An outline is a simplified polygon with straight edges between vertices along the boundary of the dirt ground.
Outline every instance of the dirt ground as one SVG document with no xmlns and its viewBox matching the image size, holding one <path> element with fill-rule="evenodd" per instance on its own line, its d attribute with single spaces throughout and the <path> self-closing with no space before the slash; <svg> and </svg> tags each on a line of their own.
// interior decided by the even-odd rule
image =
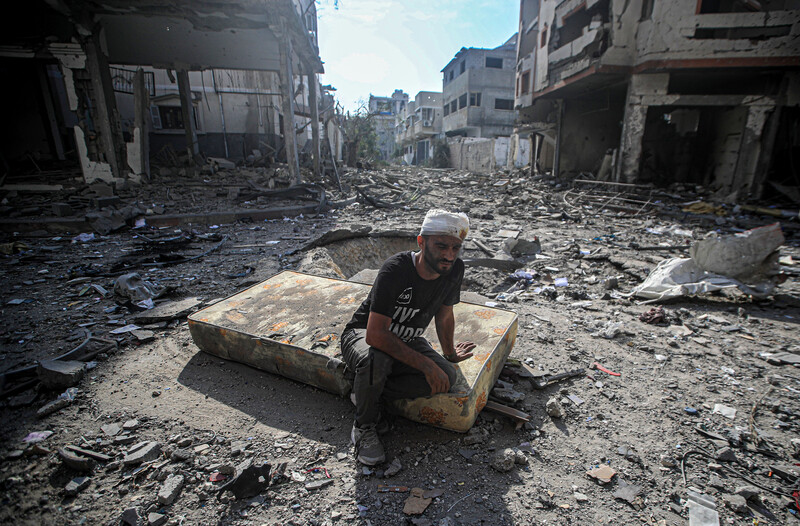
<svg viewBox="0 0 800 526">
<path fill-rule="evenodd" d="M 64 354 L 90 335 L 117 343 L 94 357 L 72 403 L 40 419 L 36 411 L 62 393 L 39 385 L 2 399 L 0 522 L 7 524 L 118 524 L 136 516 L 139 524 L 307 525 L 360 524 L 472 525 L 483 524 L 688 524 L 688 487 L 713 499 L 722 524 L 798 524 L 798 463 L 800 459 L 800 375 L 797 368 L 767 359 L 776 352 L 799 352 L 800 288 L 796 263 L 800 256 L 797 219 L 784 220 L 783 271 L 788 278 L 766 299 L 755 299 L 734 289 L 664 303 L 662 324 L 648 324 L 638 317 L 653 308 L 625 295 L 663 259 L 689 253 L 683 248 L 713 232 L 731 234 L 776 221 L 731 206 L 712 213 L 683 213 L 684 202 L 704 199 L 702 190 L 684 187 L 653 193 L 634 211 L 603 206 L 596 188 L 573 186 L 521 173 L 481 176 L 453 170 L 396 169 L 352 173 L 343 178 L 348 185 L 362 184 L 367 197 L 353 202 L 328 183 L 328 199 L 342 206 L 325 213 L 270 220 L 160 228 L 126 228 L 80 243 L 74 235 L 37 231 L 3 236 L 2 244 L 21 242 L 26 246 L 2 257 L 0 360 L 4 373 Z M 144 279 L 172 288 L 156 304 L 198 297 L 197 309 L 289 268 L 331 274 L 325 261 L 310 261 L 302 247 L 331 229 L 415 230 L 430 206 L 466 211 L 473 222 L 463 259 L 488 258 L 474 241 L 499 254 L 510 229 L 522 239 L 541 242 L 541 253 L 522 262 L 522 269 L 536 270 L 529 286 L 514 295 L 511 271 L 468 266 L 463 287 L 519 314 L 519 333 L 503 378 L 525 397 L 514 406 L 531 416 L 524 426 L 485 409 L 466 436 L 397 418 L 385 440 L 388 463 L 367 470 L 355 462 L 349 440 L 353 412 L 350 401 L 293 381 L 203 353 L 193 343 L 184 316 L 145 324 L 134 321 L 139 309 L 113 293 L 116 277 L 137 270 Z M 220 210 L 233 206 L 227 189 L 172 180 L 119 192 L 124 203 L 182 213 Z M 236 499 L 219 492 L 215 474 L 229 475 L 243 459 L 287 464 L 284 478 L 252 498 Z M 378 493 L 379 484 L 434 490 L 431 505 L 417 517 L 402 512 L 409 493 Z M 518 362 L 548 374 L 587 367 L 586 373 L 537 391 Z M 82 472 L 61 459 L 58 449 L 70 445 L 107 455 Z M 143 440 L 159 444 L 154 457 L 138 467 L 122 461 Z M 506 447 L 516 450 L 518 462 L 505 472 L 495 468 Z M 586 474 L 603 465 L 617 472 L 605 485 Z M 184 477 L 177 497 L 158 499 L 166 484 Z M 267 208 L 274 201 L 235 202 L 237 208 Z M 326 477 L 314 467 L 325 467 L 333 483 L 317 488 L 308 484 Z M 37 443 L 22 441 L 37 430 L 53 433 Z M 64 488 L 79 477 L 88 477 L 73 496 Z M 376 192 L 397 207 L 375 208 Z M 111 333 L 135 322 L 142 332 Z M 394 475 L 384 473 L 395 459 L 403 467 Z M 567 278 L 568 286 L 553 286 L 557 278 Z M 267 175 L 255 174 L 265 188 Z M 231 184 L 245 176 L 229 174 Z"/>
</svg>

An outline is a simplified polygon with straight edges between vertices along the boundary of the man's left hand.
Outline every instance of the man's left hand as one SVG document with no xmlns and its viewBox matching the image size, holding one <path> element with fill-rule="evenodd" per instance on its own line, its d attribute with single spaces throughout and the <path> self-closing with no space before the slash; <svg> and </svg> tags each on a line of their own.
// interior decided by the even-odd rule
<svg viewBox="0 0 800 526">
<path fill-rule="evenodd" d="M 473 356 L 472 350 L 477 346 L 472 342 L 460 342 L 456 345 L 453 353 L 445 356 L 450 362 L 457 363 L 465 360 Z"/>
</svg>

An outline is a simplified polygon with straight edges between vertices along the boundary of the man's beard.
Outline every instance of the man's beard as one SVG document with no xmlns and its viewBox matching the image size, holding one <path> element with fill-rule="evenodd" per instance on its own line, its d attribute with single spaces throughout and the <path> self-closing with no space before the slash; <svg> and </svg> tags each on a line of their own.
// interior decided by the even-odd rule
<svg viewBox="0 0 800 526">
<path fill-rule="evenodd" d="M 423 251 L 423 257 L 425 262 L 429 268 L 438 274 L 443 275 L 448 275 L 452 270 L 455 262 L 453 262 L 446 268 L 441 268 L 440 264 L 442 263 L 442 260 L 437 260 L 431 255 L 427 251 Z"/>
</svg>

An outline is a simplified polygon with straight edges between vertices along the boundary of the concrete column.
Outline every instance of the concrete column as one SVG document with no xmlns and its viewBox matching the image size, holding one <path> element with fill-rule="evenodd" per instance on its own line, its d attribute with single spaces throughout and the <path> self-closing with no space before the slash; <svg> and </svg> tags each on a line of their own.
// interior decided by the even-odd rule
<svg viewBox="0 0 800 526">
<path fill-rule="evenodd" d="M 639 173 L 642 151 L 642 140 L 644 133 L 648 107 L 632 100 L 639 97 L 632 97 L 629 89 L 629 94 L 625 108 L 622 134 L 620 144 L 620 154 L 616 182 L 635 183 Z"/>
<path fill-rule="evenodd" d="M 292 45 L 287 33 L 283 31 L 279 36 L 280 60 L 280 89 L 282 101 L 283 127 L 286 155 L 290 173 L 297 185 L 301 183 L 302 179 L 299 167 L 294 120 L 294 86 L 292 68 Z"/>
<path fill-rule="evenodd" d="M 319 179 L 321 173 L 320 166 L 320 140 L 319 115 L 318 94 L 317 96 L 318 84 L 316 74 L 312 73 L 307 76 L 307 82 L 309 90 L 309 104 L 311 109 L 312 133 L 312 149 L 314 176 Z"/>
<path fill-rule="evenodd" d="M 94 111 L 93 119 L 95 130 L 98 134 L 105 160 L 110 166 L 114 177 L 123 177 L 122 161 L 125 149 L 121 131 L 120 119 L 116 108 L 116 104 L 110 72 L 107 59 L 101 48 L 99 35 L 94 33 L 85 40 L 84 45 L 86 56 L 86 68 L 89 74 L 94 95 L 93 106 Z"/>
<path fill-rule="evenodd" d="M 191 89 L 189 80 L 188 71 L 182 69 L 177 71 L 177 76 L 182 115 L 185 130 L 187 147 L 187 152 L 191 160 L 194 161 L 194 157 L 199 154 L 199 146 L 194 116 Z"/>
<path fill-rule="evenodd" d="M 748 113 L 741 140 L 737 162 L 733 177 L 729 187 L 725 188 L 726 200 L 733 201 L 746 197 L 749 193 L 754 180 L 761 151 L 761 142 L 762 132 L 768 116 L 775 108 L 771 106 L 748 106 Z"/>
<path fill-rule="evenodd" d="M 148 182 L 150 178 L 149 149 L 149 128 L 148 124 L 149 112 L 149 94 L 145 82 L 145 77 L 143 69 L 139 67 L 134 78 L 134 113 L 133 147 L 135 150 L 135 156 L 139 161 L 139 170 L 137 173 L 143 176 Z"/>
</svg>

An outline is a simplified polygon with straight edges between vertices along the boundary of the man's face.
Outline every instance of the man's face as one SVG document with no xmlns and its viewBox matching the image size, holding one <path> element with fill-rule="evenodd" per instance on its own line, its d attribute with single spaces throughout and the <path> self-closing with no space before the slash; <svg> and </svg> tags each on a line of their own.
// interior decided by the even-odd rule
<svg viewBox="0 0 800 526">
<path fill-rule="evenodd" d="M 462 245 L 462 241 L 456 237 L 440 235 L 431 235 L 429 236 L 419 236 L 418 243 L 420 247 L 424 262 L 428 269 L 440 275 L 445 275 L 450 273 L 456 259 L 459 255 Z"/>
</svg>

